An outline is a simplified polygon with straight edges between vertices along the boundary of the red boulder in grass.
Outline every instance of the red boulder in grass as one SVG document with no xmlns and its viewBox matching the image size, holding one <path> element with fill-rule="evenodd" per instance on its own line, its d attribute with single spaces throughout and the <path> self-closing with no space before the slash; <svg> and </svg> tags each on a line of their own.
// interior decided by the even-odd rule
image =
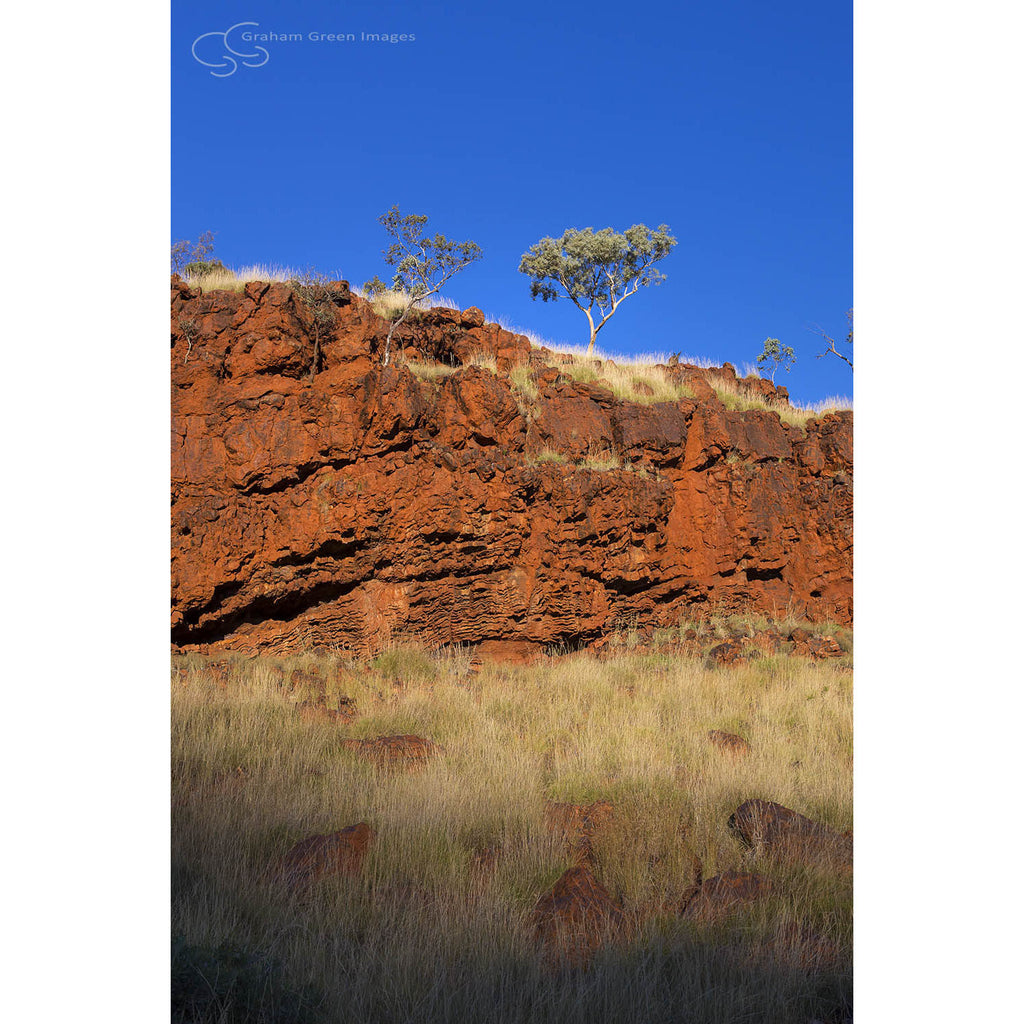
<svg viewBox="0 0 1024 1024">
<path fill-rule="evenodd" d="M 605 943 L 622 938 L 627 929 L 627 920 L 622 908 L 585 864 L 567 870 L 549 891 L 540 898 L 533 912 L 532 921 L 535 937 L 542 947 L 550 965 L 587 967 L 594 955 Z"/>
<path fill-rule="evenodd" d="M 750 746 L 748 742 L 738 735 L 718 730 L 710 730 L 707 735 L 710 742 L 721 749 L 734 756 L 741 756 L 750 752 Z"/>
<path fill-rule="evenodd" d="M 275 875 L 292 890 L 302 888 L 322 878 L 339 874 L 354 875 L 359 873 L 368 848 L 374 837 L 374 831 L 365 821 L 329 834 L 312 836 L 298 843 L 279 860 Z"/>
<path fill-rule="evenodd" d="M 792 860 L 798 860 L 808 863 L 829 864 L 835 867 L 849 869 L 852 865 L 852 833 L 840 833 L 780 804 L 763 800 L 750 800 L 742 804 L 730 818 L 728 824 L 744 843 L 757 849 Z"/>
<path fill-rule="evenodd" d="M 750 659 L 750 648 L 745 640 L 737 639 L 729 639 L 708 651 L 705 661 L 707 668 L 726 667 L 731 667 L 744 664 Z"/>
<path fill-rule="evenodd" d="M 703 923 L 717 922 L 744 906 L 748 905 L 770 890 L 770 884 L 763 876 L 729 871 L 705 880 L 684 908 L 682 918 Z"/>
</svg>

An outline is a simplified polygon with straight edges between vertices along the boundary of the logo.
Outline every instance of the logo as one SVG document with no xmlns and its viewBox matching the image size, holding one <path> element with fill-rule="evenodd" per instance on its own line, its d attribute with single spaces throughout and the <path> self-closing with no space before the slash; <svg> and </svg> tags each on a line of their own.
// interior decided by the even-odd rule
<svg viewBox="0 0 1024 1024">
<path fill-rule="evenodd" d="M 207 67 L 213 68 L 210 74 L 215 77 L 229 77 L 238 70 L 240 58 L 241 65 L 247 68 L 255 68 L 266 64 L 270 56 L 265 48 L 246 41 L 244 37 L 252 38 L 252 32 L 240 33 L 236 31 L 247 26 L 258 27 L 258 23 L 242 22 L 234 25 L 224 32 L 209 32 L 197 37 L 192 44 L 192 54 L 197 61 Z"/>
</svg>

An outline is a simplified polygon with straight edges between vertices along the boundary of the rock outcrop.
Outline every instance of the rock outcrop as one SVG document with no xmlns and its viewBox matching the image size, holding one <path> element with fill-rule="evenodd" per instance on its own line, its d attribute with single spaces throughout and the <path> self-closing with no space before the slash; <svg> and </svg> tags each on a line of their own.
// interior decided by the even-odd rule
<svg viewBox="0 0 1024 1024">
<path fill-rule="evenodd" d="M 327 290 L 327 318 L 285 284 L 248 284 L 243 292 L 194 293 L 177 278 L 172 280 L 172 642 L 183 650 L 291 651 L 320 646 L 371 654 L 397 635 L 415 635 L 429 644 L 519 644 L 525 651 L 590 642 L 622 620 L 668 626 L 692 615 L 696 607 L 781 612 L 846 623 L 852 618 L 852 413 L 839 413 L 790 427 L 773 410 L 727 411 L 710 384 L 735 372 L 676 366 L 665 370 L 696 397 L 650 404 L 620 400 L 599 381 L 581 382 L 562 372 L 546 350 L 532 350 L 526 338 L 486 323 L 480 310 L 430 310 L 399 332 L 398 356 L 387 368 L 380 364 L 388 324 L 340 281 Z M 596 452 L 613 452 L 621 467 L 594 470 L 581 461 Z M 785 391 L 759 381 L 743 385 L 784 404 Z M 417 361 L 443 364 L 451 372 L 431 377 L 412 372 Z"/>
</svg>

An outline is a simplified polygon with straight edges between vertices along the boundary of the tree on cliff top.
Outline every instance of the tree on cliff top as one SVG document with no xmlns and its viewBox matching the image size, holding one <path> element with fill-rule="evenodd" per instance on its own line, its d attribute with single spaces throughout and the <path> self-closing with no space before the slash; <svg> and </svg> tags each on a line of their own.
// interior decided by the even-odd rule
<svg viewBox="0 0 1024 1024">
<path fill-rule="evenodd" d="M 781 344 L 778 338 L 766 338 L 762 352 L 757 358 L 756 362 L 760 370 L 770 371 L 770 379 L 773 385 L 775 382 L 775 375 L 779 368 L 789 371 L 796 360 L 794 349 L 790 346 Z"/>
<path fill-rule="evenodd" d="M 666 277 L 652 266 L 667 256 L 677 242 L 664 223 L 655 231 L 639 223 L 620 233 L 609 227 L 595 233 L 592 228 L 566 230 L 560 239 L 545 238 L 532 246 L 521 258 L 519 270 L 531 277 L 531 297 L 554 301 L 559 297 L 559 288 L 586 315 L 590 328 L 588 353 L 593 351 L 597 334 L 615 312 L 622 301 L 643 286 L 660 283 Z M 595 322 L 594 307 L 599 319 Z"/>
<path fill-rule="evenodd" d="M 193 243 L 189 240 L 178 240 L 171 244 L 171 273 L 184 274 L 188 272 L 190 268 L 198 268 L 199 272 L 214 264 L 221 268 L 223 264 L 218 261 L 209 261 L 209 256 L 214 247 L 214 233 L 208 230 L 200 235 L 197 242 Z"/>
<path fill-rule="evenodd" d="M 397 204 L 379 218 L 386 231 L 395 240 L 383 252 L 385 264 L 396 269 L 392 288 L 408 297 L 397 316 L 393 319 L 387 335 L 382 365 L 389 365 L 392 337 L 397 329 L 407 318 L 417 303 L 438 292 L 451 277 L 482 256 L 482 249 L 474 241 L 455 242 L 438 233 L 431 237 L 423 236 L 428 217 L 419 215 L 402 215 Z"/>
</svg>

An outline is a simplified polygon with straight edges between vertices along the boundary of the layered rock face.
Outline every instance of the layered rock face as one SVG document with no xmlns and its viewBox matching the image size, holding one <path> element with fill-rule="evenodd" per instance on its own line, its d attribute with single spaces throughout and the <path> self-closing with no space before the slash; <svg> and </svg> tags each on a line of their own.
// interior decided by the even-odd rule
<svg viewBox="0 0 1024 1024">
<path fill-rule="evenodd" d="M 707 609 L 789 613 L 847 623 L 852 617 L 852 413 L 832 414 L 801 428 L 785 425 L 771 410 L 727 411 L 709 384 L 716 374 L 736 379 L 732 369 L 666 368 L 695 398 L 651 404 L 619 400 L 601 383 L 580 383 L 551 365 L 554 355 L 484 320 L 481 311 L 430 310 L 398 332 L 397 360 L 380 365 L 388 323 L 338 281 L 328 290 L 327 317 L 286 284 L 249 284 L 243 292 L 193 293 L 176 277 L 172 282 L 172 641 L 179 649 L 292 651 L 319 646 L 369 654 L 398 637 L 412 635 L 429 644 L 574 644 L 592 640 L 621 622 L 668 626 Z M 595 452 L 614 452 L 622 468 L 594 469 L 577 464 Z M 455 372 L 424 380 L 409 368 L 416 361 L 443 363 Z M 760 380 L 748 386 L 782 402 L 786 392 Z"/>
</svg>

